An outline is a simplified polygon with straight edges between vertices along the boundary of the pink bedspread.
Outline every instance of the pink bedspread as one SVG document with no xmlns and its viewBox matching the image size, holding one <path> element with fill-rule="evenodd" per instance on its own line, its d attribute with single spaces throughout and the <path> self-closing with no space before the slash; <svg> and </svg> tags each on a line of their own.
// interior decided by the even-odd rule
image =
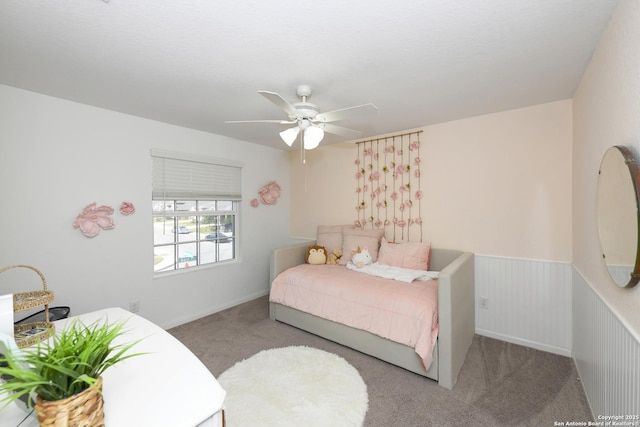
<svg viewBox="0 0 640 427">
<path fill-rule="evenodd" d="M 430 367 L 432 360 L 432 354 L 438 333 L 437 280 L 419 281 L 408 283 L 371 276 L 367 274 L 351 270 L 339 265 L 316 265 L 302 264 L 287 270 L 278 275 L 273 282 L 270 295 L 270 301 L 294 308 L 311 314 L 356 328 L 365 330 L 382 337 L 414 348 L 421 358 L 426 369 Z"/>
</svg>

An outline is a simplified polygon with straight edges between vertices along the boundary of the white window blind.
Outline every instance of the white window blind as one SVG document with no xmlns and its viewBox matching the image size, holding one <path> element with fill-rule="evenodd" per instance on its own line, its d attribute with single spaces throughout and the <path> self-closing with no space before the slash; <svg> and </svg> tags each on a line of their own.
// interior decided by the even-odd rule
<svg viewBox="0 0 640 427">
<path fill-rule="evenodd" d="M 157 150 L 152 150 L 153 168 L 152 182 L 153 188 L 152 196 L 154 200 L 241 200 L 241 164 L 236 162 L 177 153 L 165 152 Z"/>
</svg>

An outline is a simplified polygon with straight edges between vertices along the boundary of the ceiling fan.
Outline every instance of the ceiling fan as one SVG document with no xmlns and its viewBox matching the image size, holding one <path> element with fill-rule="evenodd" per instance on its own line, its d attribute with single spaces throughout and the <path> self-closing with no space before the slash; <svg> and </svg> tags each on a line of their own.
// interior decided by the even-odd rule
<svg viewBox="0 0 640 427">
<path fill-rule="evenodd" d="M 288 120 L 262 120 L 226 121 L 226 123 L 272 123 L 284 125 L 296 125 L 279 133 L 284 142 L 291 147 L 300 132 L 303 131 L 303 145 L 305 149 L 310 150 L 316 148 L 322 140 L 326 132 L 349 138 L 357 138 L 361 133 L 359 131 L 335 125 L 330 123 L 376 112 L 378 107 L 370 103 L 322 113 L 315 104 L 308 102 L 313 89 L 307 85 L 298 85 L 295 92 L 302 101 L 291 104 L 277 93 L 268 91 L 257 91 L 263 96 L 288 114 Z"/>
</svg>

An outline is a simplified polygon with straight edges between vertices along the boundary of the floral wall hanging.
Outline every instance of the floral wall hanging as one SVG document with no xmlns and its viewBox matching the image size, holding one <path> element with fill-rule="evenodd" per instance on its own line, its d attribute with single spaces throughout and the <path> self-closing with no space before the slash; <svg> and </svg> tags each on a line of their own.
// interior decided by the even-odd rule
<svg viewBox="0 0 640 427">
<path fill-rule="evenodd" d="M 357 202 L 356 210 L 357 216 L 354 225 L 358 228 L 389 229 L 384 233 L 394 241 L 409 240 L 410 229 L 415 228 L 420 240 L 422 242 L 422 222 L 420 202 L 422 195 L 420 184 L 420 135 L 422 131 L 357 142 L 357 157 L 354 162 L 356 169 L 355 173 Z"/>
<path fill-rule="evenodd" d="M 94 201 L 94 203 L 87 205 L 76 218 L 73 224 L 74 228 L 79 228 L 82 233 L 87 237 L 94 237 L 98 235 L 101 229 L 104 230 L 110 230 L 115 228 L 115 224 L 111 216 L 115 210 L 111 207 L 105 205 L 99 206 Z"/>
<path fill-rule="evenodd" d="M 271 181 L 261 188 L 258 193 L 259 195 L 259 199 L 263 204 L 268 205 L 272 205 L 277 203 L 277 201 L 281 195 L 281 188 L 276 181 Z M 251 206 L 255 208 L 259 206 L 259 202 L 257 198 L 254 198 L 250 203 Z"/>
<path fill-rule="evenodd" d="M 262 188 L 259 192 L 260 198 L 263 204 L 271 205 L 276 203 L 281 194 L 281 188 L 276 181 L 271 181 Z"/>
<path fill-rule="evenodd" d="M 129 202 L 122 202 L 121 206 L 120 207 L 120 213 L 123 215 L 129 215 L 135 213 L 135 208 L 133 204 Z"/>
<path fill-rule="evenodd" d="M 73 224 L 73 228 L 79 228 L 82 233 L 87 237 L 93 238 L 99 234 L 100 230 L 110 230 L 115 228 L 115 224 L 112 216 L 115 210 L 110 206 L 103 205 L 99 206 L 95 202 L 85 207 L 76 218 Z M 133 203 L 125 201 L 121 203 L 119 210 L 122 215 L 131 215 L 136 211 Z"/>
</svg>

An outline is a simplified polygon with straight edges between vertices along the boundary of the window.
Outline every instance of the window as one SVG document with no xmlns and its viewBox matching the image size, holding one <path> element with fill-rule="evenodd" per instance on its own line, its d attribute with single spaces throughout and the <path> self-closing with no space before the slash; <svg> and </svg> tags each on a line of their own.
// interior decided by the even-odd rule
<svg viewBox="0 0 640 427">
<path fill-rule="evenodd" d="M 152 199 L 154 250 L 154 273 L 161 273 L 237 259 L 238 211 L 240 198 L 240 166 L 231 162 L 212 159 L 195 158 L 184 154 L 169 153 L 153 150 L 153 186 Z"/>
</svg>

